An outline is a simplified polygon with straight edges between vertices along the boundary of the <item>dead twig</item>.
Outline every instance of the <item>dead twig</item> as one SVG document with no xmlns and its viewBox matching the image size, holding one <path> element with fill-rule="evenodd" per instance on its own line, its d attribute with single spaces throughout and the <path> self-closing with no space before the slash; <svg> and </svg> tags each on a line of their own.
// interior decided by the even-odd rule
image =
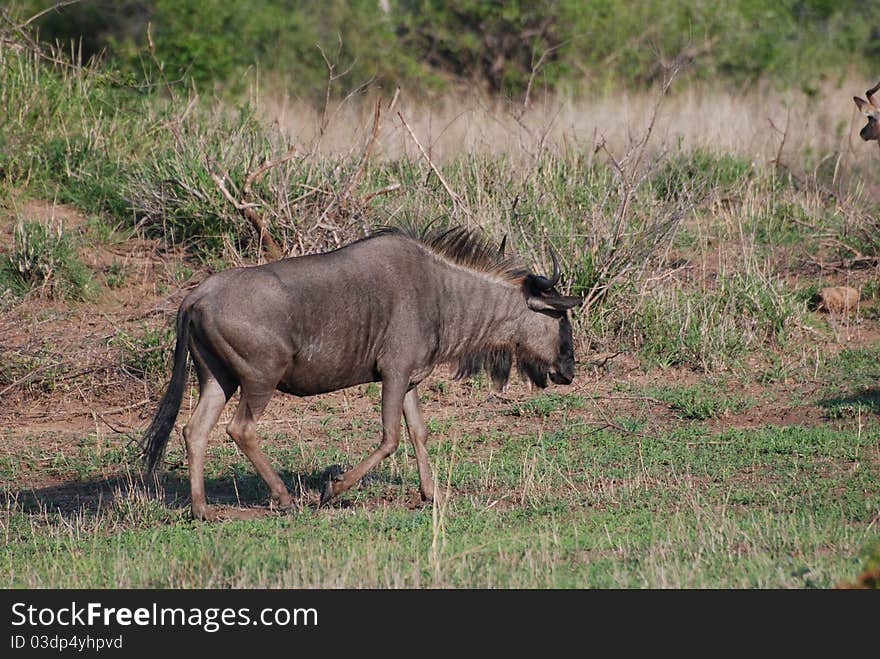
<svg viewBox="0 0 880 659">
<path fill-rule="evenodd" d="M 442 185 L 452 201 L 453 205 L 453 213 L 460 208 L 467 216 L 469 220 L 472 216 L 472 213 L 460 196 L 453 190 L 426 151 L 405 119 L 401 112 L 397 111 L 397 115 L 430 168 Z"/>
<path fill-rule="evenodd" d="M 83 69 L 81 65 L 67 59 L 56 56 L 57 50 L 51 46 L 47 48 L 36 41 L 29 26 L 35 21 L 48 13 L 79 2 L 81 0 L 62 0 L 42 10 L 20 23 L 13 20 L 9 10 L 5 7 L 0 7 L 0 43 L 5 44 L 15 50 L 27 50 L 39 58 L 65 68 L 76 70 Z"/>
<path fill-rule="evenodd" d="M 534 79 L 538 71 L 544 63 L 547 57 L 560 48 L 568 43 L 571 40 L 567 40 L 545 50 L 539 58 L 536 64 L 532 67 L 524 96 L 522 108 L 520 113 L 520 117 L 530 108 L 530 101 L 531 91 Z"/>
<path fill-rule="evenodd" d="M 617 176 L 619 200 L 615 217 L 607 228 L 607 234 L 594 241 L 588 241 L 585 248 L 592 253 L 593 262 L 597 264 L 593 281 L 584 294 L 584 309 L 588 309 L 602 299 L 613 284 L 635 269 L 643 267 L 647 259 L 672 233 L 692 205 L 693 191 L 681 190 L 666 203 L 673 202 L 673 207 L 661 214 L 647 226 L 633 232 L 631 218 L 633 201 L 640 187 L 650 174 L 652 168 L 643 166 L 647 153 L 647 146 L 653 134 L 662 104 L 677 73 L 674 69 L 665 80 L 654 106 L 643 135 L 633 143 L 621 159 L 614 155 L 603 138 L 594 141 L 596 151 L 603 151 Z"/>
<path fill-rule="evenodd" d="M 363 172 L 379 133 L 380 129 L 381 103 L 381 99 L 377 99 L 374 110 L 373 122 L 371 134 L 358 165 L 355 171 L 350 178 L 345 190 L 345 196 L 349 196 L 354 188 Z"/>
<path fill-rule="evenodd" d="M 787 113 L 786 122 L 784 130 L 780 130 L 769 117 L 768 121 L 772 129 L 781 134 L 781 140 L 776 152 L 775 156 L 771 163 L 777 171 L 781 170 L 784 166 L 782 162 L 782 154 L 788 135 L 791 111 L 790 108 Z"/>
<path fill-rule="evenodd" d="M 23 376 L 15 380 L 8 385 L 4 389 L 0 390 L 0 400 L 8 392 L 18 386 L 33 380 L 41 372 L 60 365 L 60 363 L 53 363 L 51 364 L 44 364 L 30 371 Z"/>
<path fill-rule="evenodd" d="M 616 352 L 598 356 L 599 358 L 588 360 L 586 363 L 591 366 L 598 368 L 604 368 L 607 363 L 622 354 L 619 350 Z"/>
<path fill-rule="evenodd" d="M 319 126 L 319 141 L 323 136 L 330 121 L 327 116 L 330 100 L 333 82 L 349 73 L 353 67 L 355 62 L 347 69 L 341 73 L 335 73 L 336 63 L 331 61 L 327 56 L 320 44 L 316 44 L 328 70 L 328 75 L 324 101 L 320 117 Z M 342 40 L 341 35 L 338 35 L 337 52 L 337 59 L 342 49 Z"/>
<path fill-rule="evenodd" d="M 401 188 L 401 183 L 393 183 L 365 194 L 358 199 L 361 204 L 366 204 L 372 199 L 377 196 L 395 191 Z"/>
<path fill-rule="evenodd" d="M 296 157 L 298 153 L 296 146 L 291 146 L 286 153 L 282 156 L 273 160 L 267 160 L 262 164 L 246 176 L 242 190 L 243 197 L 248 197 L 251 193 L 252 184 L 259 180 L 265 172 L 282 164 Z"/>
<path fill-rule="evenodd" d="M 285 155 L 273 160 L 268 160 L 246 175 L 242 191 L 241 199 L 236 199 L 229 191 L 226 185 L 226 176 L 219 175 L 215 170 L 212 162 L 209 158 L 206 167 L 209 175 L 215 183 L 223 196 L 232 204 L 255 229 L 258 233 L 260 242 L 271 261 L 283 258 L 284 253 L 270 233 L 264 220 L 256 211 L 261 204 L 246 201 L 251 192 L 251 185 L 267 171 L 288 161 L 296 155 L 296 148 L 292 146 Z"/>
</svg>

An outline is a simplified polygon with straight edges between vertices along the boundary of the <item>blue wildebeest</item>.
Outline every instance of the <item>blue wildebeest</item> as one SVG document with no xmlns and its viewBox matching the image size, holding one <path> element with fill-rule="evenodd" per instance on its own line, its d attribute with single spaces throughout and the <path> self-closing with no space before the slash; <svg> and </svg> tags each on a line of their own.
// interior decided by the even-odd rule
<svg viewBox="0 0 880 659">
<path fill-rule="evenodd" d="M 530 273 L 514 258 L 506 256 L 474 232 L 459 227 L 420 232 L 410 229 L 386 228 L 332 252 L 282 259 L 264 265 L 231 269 L 210 276 L 184 299 L 178 311 L 172 378 L 143 440 L 143 456 L 150 475 L 160 460 L 179 411 L 185 386 L 187 354 L 191 354 L 200 386 L 200 398 L 183 432 L 187 452 L 193 517 L 211 518 L 204 490 L 203 464 L 209 435 L 227 401 L 240 388 L 240 402 L 226 430 L 269 487 L 272 499 L 282 508 L 293 505 L 290 493 L 259 447 L 256 424 L 276 389 L 297 396 L 310 396 L 370 382 L 381 382 L 383 436 L 378 447 L 351 470 L 331 473 L 322 485 L 322 505 L 352 486 L 398 447 L 402 414 L 414 447 L 423 499 L 432 500 L 434 489 L 425 446 L 426 434 L 416 388 L 440 363 L 456 365 L 458 378 L 487 370 L 496 386 L 502 387 L 516 362 L 519 372 L 539 387 L 547 387 L 547 378 L 558 384 L 570 384 L 574 374 L 573 334 L 567 311 L 583 302 L 580 297 L 561 295 L 556 288 L 560 275 L 558 260 L 551 250 L 553 273 L 548 277 Z"/>
</svg>

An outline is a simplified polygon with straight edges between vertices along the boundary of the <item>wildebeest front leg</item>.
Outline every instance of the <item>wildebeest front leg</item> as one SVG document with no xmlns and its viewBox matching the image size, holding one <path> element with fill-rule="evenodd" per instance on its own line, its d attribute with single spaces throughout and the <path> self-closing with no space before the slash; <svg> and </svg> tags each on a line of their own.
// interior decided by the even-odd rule
<svg viewBox="0 0 880 659">
<path fill-rule="evenodd" d="M 406 421 L 408 432 L 414 448 L 418 468 L 421 496 L 424 501 L 433 501 L 434 493 L 434 486 L 426 449 L 427 430 L 421 414 L 417 391 L 414 387 L 406 394 L 403 404 L 404 416 Z"/>
<path fill-rule="evenodd" d="M 382 411 L 383 437 L 381 443 L 367 458 L 350 470 L 339 475 L 331 476 L 323 485 L 321 495 L 321 505 L 325 504 L 339 494 L 355 485 L 368 471 L 372 469 L 383 459 L 395 451 L 399 444 L 401 416 L 409 377 L 405 379 L 382 380 Z"/>
</svg>

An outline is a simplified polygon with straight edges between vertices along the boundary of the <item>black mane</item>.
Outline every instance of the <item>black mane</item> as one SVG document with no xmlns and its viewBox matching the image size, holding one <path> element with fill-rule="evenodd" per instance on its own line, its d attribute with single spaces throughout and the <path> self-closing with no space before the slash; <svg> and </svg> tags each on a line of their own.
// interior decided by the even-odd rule
<svg viewBox="0 0 880 659">
<path fill-rule="evenodd" d="M 494 274 L 504 279 L 520 282 L 529 274 L 528 270 L 516 256 L 500 256 L 497 247 L 488 240 L 479 230 L 458 226 L 433 228 L 429 227 L 419 228 L 412 226 L 403 226 L 383 227 L 372 233 L 370 237 L 385 235 L 401 235 L 416 241 L 438 256 L 445 258 L 454 263 L 478 272 Z"/>
</svg>

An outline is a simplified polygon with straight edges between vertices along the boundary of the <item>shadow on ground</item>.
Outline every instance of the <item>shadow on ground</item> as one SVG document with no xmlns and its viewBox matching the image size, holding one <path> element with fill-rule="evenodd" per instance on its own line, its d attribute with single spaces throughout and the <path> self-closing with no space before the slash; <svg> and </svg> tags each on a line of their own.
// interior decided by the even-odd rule
<svg viewBox="0 0 880 659">
<path fill-rule="evenodd" d="M 827 411 L 829 416 L 839 415 L 847 412 L 851 415 L 859 409 L 865 410 L 876 414 L 880 414 L 880 388 L 868 388 L 853 394 L 845 396 L 827 398 L 819 401 L 818 405 Z"/>
<path fill-rule="evenodd" d="M 15 490 L 10 489 L 0 492 L 0 504 L 9 509 L 14 507 L 28 514 L 59 513 L 64 516 L 82 513 L 97 513 L 131 497 L 145 495 L 161 499 L 169 509 L 188 509 L 190 504 L 189 481 L 186 474 L 171 471 L 163 474 L 158 481 L 145 483 L 138 474 L 123 473 L 109 477 L 67 482 L 44 487 Z M 251 509 L 255 512 L 268 510 L 268 488 L 255 472 L 205 479 L 205 487 L 209 505 L 221 507 Z M 317 507 L 321 489 L 325 476 L 324 472 L 300 473 L 282 469 L 279 474 L 298 506 Z M 399 485 L 403 482 L 399 477 L 370 473 L 365 476 L 361 483 L 373 481 Z M 347 508 L 357 504 L 345 499 L 338 499 L 331 502 L 330 507 Z"/>
<path fill-rule="evenodd" d="M 36 489 L 8 490 L 0 494 L 0 501 L 8 507 L 14 502 L 20 510 L 28 513 L 57 512 L 64 515 L 82 512 L 95 513 L 135 494 L 145 493 L 151 497 L 158 497 L 171 509 L 189 508 L 189 481 L 185 474 L 170 472 L 162 475 L 158 482 L 145 483 L 140 477 L 125 473 L 110 477 L 67 482 Z M 267 504 L 268 490 L 257 474 L 243 474 L 205 479 L 206 493 L 210 503 L 228 506 L 258 506 Z M 322 481 L 321 473 L 305 474 L 282 470 L 281 476 L 295 500 L 310 499 L 311 492 L 319 493 Z"/>
</svg>

